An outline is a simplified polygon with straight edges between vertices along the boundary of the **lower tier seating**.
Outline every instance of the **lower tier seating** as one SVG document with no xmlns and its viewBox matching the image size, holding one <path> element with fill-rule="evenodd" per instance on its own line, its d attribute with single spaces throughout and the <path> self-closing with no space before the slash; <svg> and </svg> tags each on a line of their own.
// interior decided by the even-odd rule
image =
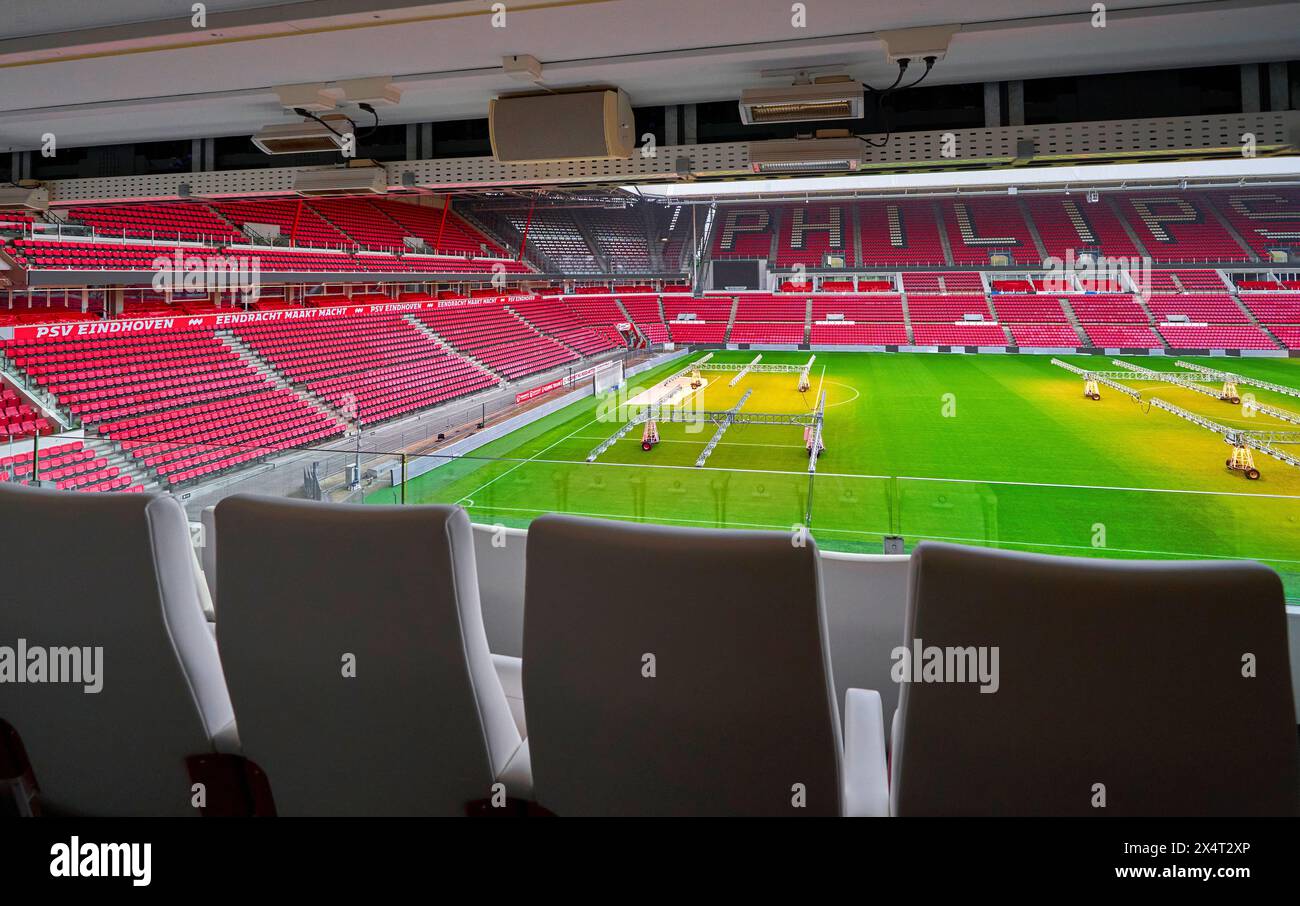
<svg viewBox="0 0 1300 906">
<path fill-rule="evenodd" d="M 1287 349 L 1300 349 L 1300 325 L 1269 325 L 1268 329 Z"/>
<path fill-rule="evenodd" d="M 1009 328 L 1016 346 L 1032 347 L 1036 346 L 1051 347 L 1077 347 L 1084 344 L 1072 326 L 1068 324 L 1010 324 Z"/>
<path fill-rule="evenodd" d="M 725 321 L 715 322 L 705 322 L 693 321 L 671 322 L 668 325 L 673 342 L 689 344 L 694 343 L 724 343 L 727 325 Z"/>
<path fill-rule="evenodd" d="M 416 317 L 458 351 L 468 354 L 511 381 L 579 359 L 578 355 L 553 339 L 543 336 L 499 303 L 488 302 L 474 305 L 450 306 L 418 313 Z"/>
<path fill-rule="evenodd" d="M 1231 297 L 1225 293 L 1212 294 L 1196 293 L 1184 293 L 1175 295 L 1155 294 L 1148 297 L 1147 306 L 1158 319 L 1166 319 L 1172 315 L 1184 315 L 1188 320 L 1224 324 L 1247 324 L 1249 320 L 1246 315 Z"/>
<path fill-rule="evenodd" d="M 44 482 L 54 482 L 57 489 L 87 492 L 143 492 L 143 486 L 134 483 L 132 476 L 124 473 L 116 466 L 110 466 L 106 457 L 98 457 L 95 450 L 85 447 L 81 440 L 41 448 L 34 464 L 30 453 L 0 457 L 0 482 L 13 482 L 26 485 L 35 477 Z"/>
<path fill-rule="evenodd" d="M 814 323 L 811 327 L 810 344 L 845 345 L 904 345 L 908 343 L 906 327 L 902 324 L 869 324 L 840 322 L 827 324 Z"/>
<path fill-rule="evenodd" d="M 326 399 L 337 408 L 353 410 L 364 423 L 379 421 L 413 411 L 441 404 L 452 399 L 481 391 L 499 384 L 496 377 L 459 356 L 447 351 L 438 352 L 420 359 L 311 382 L 307 385 L 311 391 Z"/>
<path fill-rule="evenodd" d="M 296 447 L 303 447 L 343 434 L 344 425 L 329 414 L 304 402 L 293 390 L 275 388 L 266 382 L 262 388 L 232 398 L 169 409 L 138 417 L 99 424 L 99 435 L 118 442 L 122 449 L 156 474 L 170 487 L 210 477 Z"/>
<path fill-rule="evenodd" d="M 556 297 L 511 302 L 509 308 L 541 332 L 575 349 L 583 356 L 599 354 L 615 348 L 619 345 L 611 341 L 608 336 L 597 333 L 584 326 Z"/>
<path fill-rule="evenodd" d="M 1175 349 L 1276 349 L 1277 345 L 1258 328 L 1251 325 L 1178 325 L 1162 324 L 1157 329 L 1167 342 L 1168 346 Z"/>
<path fill-rule="evenodd" d="M 1240 297 L 1242 301 L 1255 317 L 1264 323 L 1300 324 L 1300 292 L 1279 292 L 1277 293 L 1242 293 Z"/>
<path fill-rule="evenodd" d="M 22 400 L 15 390 L 0 383 L 0 441 L 24 439 L 39 434 L 53 434 L 54 428 L 50 422 L 29 404 Z"/>
<path fill-rule="evenodd" d="M 1147 349 L 1162 348 L 1164 344 L 1163 340 L 1148 326 L 1107 324 L 1085 324 L 1084 328 L 1091 346 L 1110 348 L 1114 347 Z"/>
<path fill-rule="evenodd" d="M 804 325 L 800 323 L 737 323 L 733 325 L 729 342 L 738 343 L 767 343 L 796 344 L 804 342 Z"/>
<path fill-rule="evenodd" d="M 913 323 L 914 344 L 921 345 L 1008 346 L 1008 341 L 1002 328 L 995 324 L 917 324 Z"/>
</svg>

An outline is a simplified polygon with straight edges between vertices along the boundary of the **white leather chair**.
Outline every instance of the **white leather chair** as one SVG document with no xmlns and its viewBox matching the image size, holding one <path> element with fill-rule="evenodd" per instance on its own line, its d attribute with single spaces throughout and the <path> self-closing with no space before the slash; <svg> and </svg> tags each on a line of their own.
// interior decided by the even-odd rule
<svg viewBox="0 0 1300 906">
<path fill-rule="evenodd" d="M 492 799 L 498 780 L 518 799 L 529 796 L 526 754 L 489 652 L 482 621 L 470 524 L 463 508 L 444 506 L 361 506 L 236 495 L 217 504 L 219 614 L 216 637 L 241 732 L 244 755 L 266 772 L 277 815 L 464 815 L 470 804 Z M 354 675 L 345 675 L 345 665 L 355 664 Z"/>
<path fill-rule="evenodd" d="M 897 815 L 1241 815 L 1296 814 L 1300 781 L 1281 582 L 1272 570 L 1251 562 L 1152 562 L 1056 557 L 923 542 L 913 553 L 906 643 L 938 647 L 995 646 L 999 649 L 997 692 L 982 693 L 977 683 L 906 682 L 894 723 L 891 800 Z M 1243 658 L 1253 657 L 1256 676 L 1243 676 Z"/>
<path fill-rule="evenodd" d="M 0 484 L 0 551 L 9 565 L 0 610 L 0 644 L 16 646 L 20 638 L 30 647 L 102 648 L 102 689 L 88 694 L 83 683 L 0 683 L 0 718 L 17 730 L 40 789 L 39 807 L 44 814 L 197 816 L 186 758 L 238 751 L 238 742 L 216 647 L 200 605 L 186 513 L 176 500 L 165 496 L 78 493 Z"/>
<path fill-rule="evenodd" d="M 873 692 L 850 690 L 843 738 L 833 696 L 816 544 L 796 548 L 789 534 L 676 528 L 545 514 L 532 522 L 528 536 L 523 683 L 536 802 L 559 815 L 823 815 L 887 813 L 881 699 Z"/>
</svg>

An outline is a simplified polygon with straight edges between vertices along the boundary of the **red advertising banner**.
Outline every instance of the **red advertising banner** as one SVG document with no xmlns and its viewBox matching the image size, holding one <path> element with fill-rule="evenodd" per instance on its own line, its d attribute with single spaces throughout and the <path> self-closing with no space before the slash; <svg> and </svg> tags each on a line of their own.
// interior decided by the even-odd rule
<svg viewBox="0 0 1300 906">
<path fill-rule="evenodd" d="M 516 404 L 528 401 L 536 398 L 556 389 L 563 387 L 566 383 L 565 379 L 558 379 L 516 394 L 515 399 Z"/>
<path fill-rule="evenodd" d="M 505 303 L 530 296 L 500 296 L 463 299 L 450 299 L 349 305 L 313 308 L 295 308 L 260 310 L 169 317 L 156 316 L 97 321 L 58 322 L 42 325 L 22 325 L 7 329 L 0 327 L 0 338 L 61 340 L 126 334 L 175 331 L 200 328 L 223 329 L 242 324 L 294 322 L 331 319 L 336 317 L 369 314 L 402 313 L 442 308 Z"/>
</svg>

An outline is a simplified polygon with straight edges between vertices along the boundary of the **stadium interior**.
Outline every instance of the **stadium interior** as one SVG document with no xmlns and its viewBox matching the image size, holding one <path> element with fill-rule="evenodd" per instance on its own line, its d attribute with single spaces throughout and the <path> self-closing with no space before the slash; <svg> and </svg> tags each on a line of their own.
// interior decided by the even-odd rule
<svg viewBox="0 0 1300 906">
<path fill-rule="evenodd" d="M 0 814 L 47 816 L 1298 816 L 1300 789 L 1300 15 L 1283 0 L 923 3 L 599 0 L 521 4 L 447 0 L 133 0 L 71 5 L 11 0 L 0 33 Z"/>
</svg>

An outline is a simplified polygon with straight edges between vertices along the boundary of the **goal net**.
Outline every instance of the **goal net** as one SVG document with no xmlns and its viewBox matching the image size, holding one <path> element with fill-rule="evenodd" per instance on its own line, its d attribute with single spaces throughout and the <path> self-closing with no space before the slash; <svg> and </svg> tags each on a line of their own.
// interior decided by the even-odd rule
<svg viewBox="0 0 1300 906">
<path fill-rule="evenodd" d="M 623 384 L 624 380 L 623 362 L 619 360 L 612 360 L 596 367 L 593 377 L 594 394 L 598 395 L 617 388 Z"/>
</svg>

